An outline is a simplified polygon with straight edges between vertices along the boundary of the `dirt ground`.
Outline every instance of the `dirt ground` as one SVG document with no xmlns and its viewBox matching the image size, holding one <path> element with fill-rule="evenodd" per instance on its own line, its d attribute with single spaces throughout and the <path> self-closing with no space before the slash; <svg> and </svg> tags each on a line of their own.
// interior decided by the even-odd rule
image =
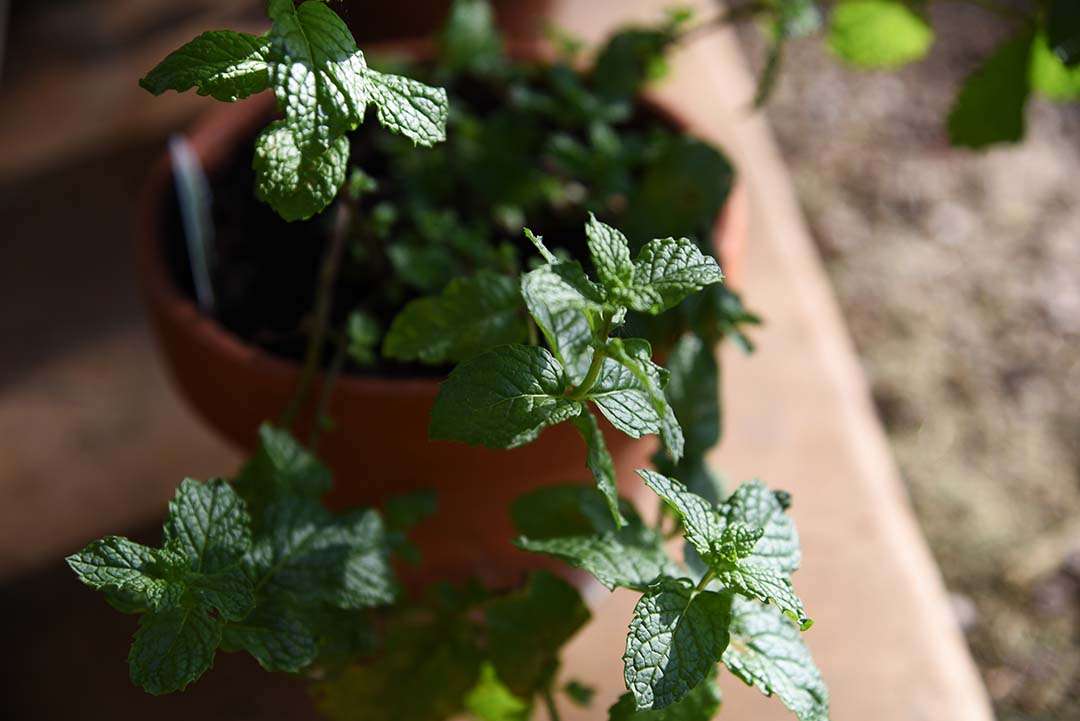
<svg viewBox="0 0 1080 721">
<path fill-rule="evenodd" d="M 1077 181 L 1080 109 L 1038 102 L 1029 108 L 1027 140 L 1021 145 L 980 154 L 949 149 L 943 121 L 958 84 L 1001 35 L 1002 26 L 971 9 L 950 7 L 934 14 L 939 38 L 928 60 L 897 73 L 862 74 L 839 67 L 817 38 L 791 46 L 769 114 L 856 343 L 902 471 L 1001 721 L 1080 719 L 1080 185 Z M 745 34 L 751 53 L 760 44 Z"/>
</svg>

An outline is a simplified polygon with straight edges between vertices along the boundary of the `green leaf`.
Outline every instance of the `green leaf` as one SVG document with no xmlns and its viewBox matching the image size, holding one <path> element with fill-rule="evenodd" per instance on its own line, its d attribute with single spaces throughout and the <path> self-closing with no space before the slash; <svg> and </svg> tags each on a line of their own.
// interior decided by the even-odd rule
<svg viewBox="0 0 1080 721">
<path fill-rule="evenodd" d="M 742 559 L 716 571 L 716 578 L 723 585 L 743 595 L 775 606 L 786 616 L 797 624 L 801 630 L 808 630 L 813 622 L 806 614 L 803 604 L 794 591 L 788 576 L 772 565 L 760 561 L 752 557 Z"/>
<path fill-rule="evenodd" d="M 671 378 L 664 389 L 669 404 L 684 430 L 685 440 L 684 454 L 689 457 L 703 455 L 717 444 L 720 438 L 719 371 L 714 348 L 695 334 L 685 334 L 675 345 L 666 363 Z"/>
<path fill-rule="evenodd" d="M 596 216 L 591 213 L 586 228 L 586 235 L 591 258 L 598 275 L 603 283 L 609 290 L 629 286 L 633 280 L 635 268 L 630 256 L 629 242 L 625 236 L 618 230 L 597 220 Z"/>
<path fill-rule="evenodd" d="M 459 362 L 498 345 L 523 342 L 528 335 L 522 311 L 519 283 L 516 279 L 482 270 L 474 276 L 457 278 L 450 283 L 439 296 L 422 298 L 412 301 L 396 316 L 385 339 L 383 349 L 384 355 L 401 360 L 420 360 L 427 363 Z"/>
<path fill-rule="evenodd" d="M 479 681 L 465 698 L 465 710 L 479 721 L 528 721 L 531 709 L 530 704 L 512 693 L 499 679 L 494 667 L 489 663 L 485 663 L 481 669 Z"/>
<path fill-rule="evenodd" d="M 1074 0 L 1050 0 L 1046 21 L 1046 29 L 1050 46 L 1055 55 L 1068 67 L 1075 67 L 1080 61 L 1080 8 Z"/>
<path fill-rule="evenodd" d="M 332 483 L 330 471 L 287 431 L 266 423 L 259 428 L 259 444 L 254 454 L 244 465 L 234 481 L 234 485 L 251 510 L 257 513 L 272 499 L 282 496 L 296 495 L 317 499 L 330 490 Z"/>
<path fill-rule="evenodd" d="M 432 87 L 403 76 L 385 74 L 368 69 L 363 72 L 363 87 L 366 98 L 376 105 L 378 121 L 382 126 L 411 140 L 417 145 L 428 147 L 445 140 L 446 125 L 448 114 L 448 101 L 445 89 Z"/>
<path fill-rule="evenodd" d="M 640 469 L 636 472 L 645 481 L 646 485 L 661 497 L 675 512 L 682 522 L 686 538 L 700 554 L 708 560 L 713 556 L 713 543 L 721 538 L 726 524 L 724 519 L 712 505 L 703 498 L 688 491 L 684 485 L 675 480 L 646 469 Z"/>
<path fill-rule="evenodd" d="M 304 618 L 287 604 L 267 604 L 261 606 L 241 623 L 229 624 L 224 629 L 222 642 L 225 647 L 245 650 L 253 656 L 266 671 L 279 671 L 297 673 L 311 665 L 315 660 L 318 653 L 318 643 L 313 631 Z"/>
<path fill-rule="evenodd" d="M 806 37 L 817 32 L 821 26 L 821 13 L 815 0 L 780 0 L 776 4 L 774 23 L 774 33 L 778 38 L 787 39 Z"/>
<path fill-rule="evenodd" d="M 368 69 L 365 60 L 345 22 L 325 3 L 319 0 L 306 0 L 297 6 L 293 0 L 269 0 L 268 13 L 272 21 L 270 34 L 273 62 L 270 69 L 270 79 L 285 117 L 283 125 L 292 135 L 291 147 L 310 159 L 339 144 L 346 132 L 355 129 L 362 119 L 368 97 L 366 85 L 360 80 Z M 344 180 L 343 172 L 335 190 Z"/>
<path fill-rule="evenodd" d="M 857 67 L 868 69 L 892 69 L 925 57 L 934 39 L 933 30 L 924 18 L 901 0 L 843 0 L 833 8 L 830 18 L 828 46 L 841 59 Z"/>
<path fill-rule="evenodd" d="M 512 692 L 523 697 L 530 697 L 547 684 L 557 664 L 558 654 L 562 647 L 589 619 L 590 615 L 577 590 L 564 581 L 546 572 L 535 572 L 524 589 L 492 601 L 486 612 L 490 657 L 499 677 Z"/>
<path fill-rule="evenodd" d="M 609 710 L 608 721 L 711 721 L 720 709 L 722 699 L 720 690 L 714 679 L 715 674 L 711 674 L 679 701 L 661 710 L 638 710 L 632 693 L 624 693 Z"/>
<path fill-rule="evenodd" d="M 344 182 L 349 155 L 349 143 L 347 137 L 339 136 L 329 141 L 327 146 L 302 146 L 298 144 L 294 132 L 285 121 L 276 121 L 266 127 L 256 140 L 253 165 L 256 175 L 256 196 L 268 204 L 287 221 L 305 220 L 320 212 L 329 205 Z M 321 4 L 320 0 L 308 0 L 308 2 Z"/>
<path fill-rule="evenodd" d="M 600 51 L 595 63 L 591 79 L 597 94 L 609 101 L 630 101 L 641 91 L 646 83 L 665 74 L 666 68 L 664 57 L 666 51 L 675 38 L 674 29 L 665 27 L 658 29 L 632 28 L 614 34 Z"/>
<path fill-rule="evenodd" d="M 723 656 L 723 662 L 732 673 L 749 685 L 755 686 L 767 696 L 775 696 L 794 712 L 800 721 L 827 721 L 829 717 L 829 701 L 827 688 L 798 630 L 773 608 L 745 599 L 735 598 L 732 605 L 731 640 Z"/>
<path fill-rule="evenodd" d="M 518 533 L 531 539 L 545 539 L 607 532 L 616 530 L 606 499 L 597 488 L 583 485 L 570 484 L 557 486 L 545 486 L 518 497 L 511 506 L 511 517 Z M 631 505 L 627 503 L 621 511 L 631 524 L 641 522 Z"/>
<path fill-rule="evenodd" d="M 384 650 L 376 662 L 364 666 L 352 665 L 327 681 L 319 682 L 312 690 L 318 710 L 331 720 L 353 721 L 361 712 L 365 721 L 444 721 L 457 715 L 463 710 L 466 696 L 478 683 L 484 658 L 477 644 L 476 629 L 462 617 L 436 613 L 422 615 L 406 611 L 391 618 L 385 633 Z"/>
<path fill-rule="evenodd" d="M 139 82 L 142 87 L 155 95 L 160 95 L 168 90 L 183 92 L 195 87 L 199 95 L 208 95 L 222 101 L 232 102 L 269 89 L 269 38 L 225 30 L 205 32 L 169 55 Z"/>
<path fill-rule="evenodd" d="M 1053 101 L 1062 102 L 1080 99 L 1080 67 L 1069 68 L 1051 48 L 1044 33 L 1038 33 L 1035 38 L 1031 51 L 1030 68 L 1030 82 L 1033 89 Z"/>
<path fill-rule="evenodd" d="M 591 704 L 596 692 L 595 688 L 584 684 L 576 680 L 570 680 L 562 689 L 572 703 L 581 708 L 588 708 Z"/>
<path fill-rule="evenodd" d="M 582 404 L 565 396 L 566 384 L 561 365 L 547 350 L 537 347 L 508 345 L 499 347 L 458 365 L 442 385 L 433 409 L 429 437 L 438 440 L 454 440 L 496 448 L 512 448 L 531 442 L 545 428 L 581 414 Z"/>
<path fill-rule="evenodd" d="M 660 579 L 643 595 L 635 607 L 624 656 L 624 676 L 627 687 L 633 695 L 638 709 L 663 709 L 679 701 L 706 678 L 720 659 L 729 641 L 728 626 L 731 616 L 731 595 L 709 591 L 696 592 L 688 580 Z"/>
<path fill-rule="evenodd" d="M 396 596 L 396 586 L 389 562 L 389 552 L 385 530 L 380 517 L 375 511 L 357 511 L 336 519 L 315 500 L 294 497 L 281 499 L 267 508 L 261 523 L 263 530 L 252 549 L 249 572 L 261 589 L 307 602 L 320 601 L 344 609 L 357 609 L 392 603 Z"/>
<path fill-rule="evenodd" d="M 82 582 L 93 589 L 116 591 L 133 606 L 128 612 L 138 610 L 159 610 L 177 606 L 184 591 L 179 579 L 186 560 L 178 554 L 141 545 L 122 537 L 109 536 L 91 543 L 79 552 L 68 557 L 66 561 Z"/>
<path fill-rule="evenodd" d="M 652 362 L 652 352 L 648 342 L 640 339 L 616 339 L 609 340 L 607 347 L 608 354 L 631 372 L 644 391 L 659 421 L 659 431 L 661 439 L 672 461 L 678 463 L 684 452 L 684 436 L 680 425 L 664 393 L 664 389 L 670 376 L 667 370 Z"/>
<path fill-rule="evenodd" d="M 654 240 L 645 245 L 635 262 L 632 285 L 614 293 L 616 298 L 635 310 L 652 314 L 659 314 L 677 305 L 690 295 L 709 285 L 722 282 L 723 275 L 715 259 L 702 253 L 696 244 L 685 238 L 668 238 Z"/>
<path fill-rule="evenodd" d="M 648 384 L 643 382 L 627 367 L 613 359 L 605 358 L 596 382 L 588 395 L 589 400 L 595 403 L 606 418 L 620 431 L 634 438 L 649 434 L 656 434 L 660 433 L 661 419 L 652 402 Z"/>
<path fill-rule="evenodd" d="M 617 526 L 624 526 L 626 522 L 619 509 L 619 500 L 614 462 L 608 450 L 595 416 L 590 411 L 586 410 L 571 420 L 586 443 L 587 451 L 586 463 L 596 482 L 598 490 L 604 495 L 611 514 Z"/>
<path fill-rule="evenodd" d="M 752 559 L 789 574 L 798 569 L 801 559 L 799 539 L 795 526 L 775 493 L 769 490 L 758 479 L 741 485 L 721 507 L 721 512 L 729 525 L 737 523 L 762 530 L 763 534 L 754 547 Z"/>
<path fill-rule="evenodd" d="M 502 40 L 497 29 L 491 4 L 486 0 L 455 0 L 441 37 L 440 52 L 440 65 L 455 73 L 470 72 L 479 75 L 488 75 L 501 69 L 505 61 Z"/>
<path fill-rule="evenodd" d="M 948 120 L 949 137 L 953 145 L 979 149 L 998 142 L 1017 142 L 1023 137 L 1025 124 L 1025 107 L 1030 91 L 1029 61 L 1033 39 L 1031 33 L 1025 33 L 1002 44 L 985 63 L 967 79 L 950 113 Z"/>
<path fill-rule="evenodd" d="M 369 366 L 375 364 L 381 333 L 381 329 L 377 320 L 370 314 L 361 310 L 356 310 L 349 314 L 346 326 L 347 350 L 349 357 L 360 366 Z"/>
<path fill-rule="evenodd" d="M 250 519 L 242 499 L 224 479 L 214 479 L 203 483 L 187 478 L 180 485 L 174 498 L 169 505 L 169 514 L 164 527 L 165 546 L 184 554 L 189 570 L 206 574 L 213 574 L 226 571 L 237 566 L 251 546 Z"/>
<path fill-rule="evenodd" d="M 605 533 L 548 538 L 519 538 L 515 545 L 525 550 L 554 556 L 593 575 L 600 583 L 610 590 L 620 587 L 643 591 L 663 575 L 678 575 L 678 569 L 668 556 L 662 545 L 662 538 L 652 530 L 642 525 L 639 520 L 633 520 L 628 526 L 618 531 L 609 531 Z"/>
<path fill-rule="evenodd" d="M 158 695 L 181 690 L 198 678 L 212 666 L 214 656 L 221 639 L 222 620 L 212 617 L 203 607 L 185 608 L 178 607 L 159 613 L 142 615 L 129 656 L 131 681 L 151 694 Z"/>
</svg>

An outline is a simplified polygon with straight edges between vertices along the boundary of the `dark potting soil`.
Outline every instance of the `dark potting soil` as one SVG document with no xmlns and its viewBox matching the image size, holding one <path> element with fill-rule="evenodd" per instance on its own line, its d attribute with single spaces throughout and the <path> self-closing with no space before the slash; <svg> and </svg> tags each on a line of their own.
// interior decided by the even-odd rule
<svg viewBox="0 0 1080 721">
<path fill-rule="evenodd" d="M 334 213 L 328 211 L 307 221 L 287 222 L 254 196 L 255 176 L 251 163 L 257 131 L 237 145 L 230 158 L 219 167 L 207 169 L 212 198 L 212 217 L 215 228 L 212 273 L 216 302 L 213 316 L 229 331 L 272 354 L 299 362 L 307 344 L 306 325 L 316 301 L 316 284 Z M 334 291 L 330 328 L 342 328 L 351 312 L 360 307 L 376 318 L 384 332 L 402 307 L 421 293 L 413 292 L 391 299 L 378 286 L 394 271 L 351 260 L 347 251 Z M 391 159 L 374 138 L 384 132 L 371 113 L 351 137 L 351 167 L 360 167 L 378 182 L 378 190 L 361 198 L 358 211 L 362 215 L 380 202 L 388 201 L 401 208 L 409 201 L 409 188 L 399 186 L 387 171 Z M 564 248 L 577 258 L 587 258 L 583 229 L 587 215 L 579 204 L 557 208 L 546 204 L 528 217 L 525 224 L 543 235 L 550 248 Z M 176 285 L 194 300 L 195 294 L 175 187 L 170 180 L 161 218 L 166 260 Z M 506 101 L 491 85 L 458 80 L 451 92 L 452 102 L 466 102 L 469 112 L 482 117 L 503 107 Z M 350 362 L 346 372 L 384 377 L 444 377 L 450 367 L 379 359 L 373 366 L 359 367 Z M 464 221 L 492 216 L 486 202 L 458 183 L 451 204 Z M 646 105 L 639 105 L 628 122 L 620 123 L 619 130 L 645 130 L 659 125 L 670 131 L 674 125 Z M 520 233 L 512 234 L 489 223 L 494 243 L 511 242 L 521 260 L 535 256 L 535 250 Z M 617 212 L 602 219 L 618 223 Z M 550 126 L 549 133 L 568 130 Z M 584 130 L 573 134 L 586 141 Z M 422 153 L 431 151 L 418 147 L 411 152 Z M 333 354 L 325 351 L 324 362 Z"/>
</svg>

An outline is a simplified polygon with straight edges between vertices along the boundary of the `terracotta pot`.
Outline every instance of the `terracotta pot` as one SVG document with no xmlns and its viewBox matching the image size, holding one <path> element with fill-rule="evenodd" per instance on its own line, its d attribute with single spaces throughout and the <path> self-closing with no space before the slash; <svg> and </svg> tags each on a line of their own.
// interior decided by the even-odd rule
<svg viewBox="0 0 1080 721">
<path fill-rule="evenodd" d="M 328 500 L 333 507 L 381 504 L 391 497 L 412 491 L 433 489 L 438 493 L 439 513 L 416 529 L 416 538 L 424 559 L 423 572 L 411 571 L 414 581 L 473 575 L 493 584 L 513 584 L 524 570 L 546 563 L 541 557 L 516 550 L 510 543 L 514 533 L 507 509 L 524 492 L 551 484 L 588 481 L 583 443 L 569 423 L 546 430 L 534 444 L 505 452 L 427 439 L 427 424 L 439 384 L 433 379 L 396 380 L 346 376 L 337 381 L 328 409 L 337 426 L 320 440 L 319 454 L 335 472 L 335 488 Z M 194 303 L 173 282 L 163 254 L 161 211 L 171 169 L 167 155 L 153 172 L 141 202 L 137 243 L 137 264 L 144 296 L 163 353 L 179 391 L 210 426 L 243 449 L 253 448 L 259 423 L 278 417 L 292 395 L 300 373 L 299 364 L 270 354 L 238 337 L 198 311 Z M 188 138 L 207 170 L 222 166 L 273 110 L 273 96 L 265 94 L 240 104 L 216 106 L 198 122 Z M 615 461 L 621 493 L 631 498 L 648 495 L 633 469 L 647 466 L 656 441 L 651 438 L 634 441 L 602 422 L 607 443 Z M 714 237 L 724 266 L 732 265 L 745 236 L 741 193 L 735 193 L 717 223 Z M 313 416 L 310 406 L 301 417 Z"/>
</svg>

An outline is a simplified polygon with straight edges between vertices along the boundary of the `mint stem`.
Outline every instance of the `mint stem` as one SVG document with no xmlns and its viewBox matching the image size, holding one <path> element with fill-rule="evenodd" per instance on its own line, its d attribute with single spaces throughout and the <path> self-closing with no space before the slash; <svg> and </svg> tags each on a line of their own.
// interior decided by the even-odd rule
<svg viewBox="0 0 1080 721">
<path fill-rule="evenodd" d="M 709 569 L 698 583 L 695 589 L 695 592 L 700 592 L 705 590 L 708 585 L 715 577 L 715 572 L 713 569 Z"/>
<path fill-rule="evenodd" d="M 307 398 L 320 365 L 333 301 L 333 292 L 340 267 L 352 218 L 352 210 L 348 204 L 342 201 L 337 205 L 329 246 L 324 256 L 318 281 L 314 323 L 306 350 L 301 376 L 294 394 L 288 406 L 281 416 L 280 425 L 287 429 L 292 427 L 301 408 Z"/>
<path fill-rule="evenodd" d="M 598 336 L 600 342 L 595 349 L 586 375 L 580 384 L 569 393 L 568 397 L 574 400 L 583 400 L 592 389 L 598 378 L 606 356 L 605 345 L 611 330 L 611 319 L 606 319 L 602 331 Z"/>
<path fill-rule="evenodd" d="M 348 343 L 343 333 L 338 335 L 338 343 L 330 365 L 323 379 L 323 385 L 317 405 L 312 428 L 308 442 L 309 449 L 313 452 L 317 449 L 318 441 L 325 424 L 328 420 L 327 413 L 333 389 L 342 371 L 347 353 Z"/>
<path fill-rule="evenodd" d="M 542 695 L 550 721 L 561 721 L 561 718 L 556 706 L 551 687 L 550 685 L 543 690 Z"/>
</svg>

